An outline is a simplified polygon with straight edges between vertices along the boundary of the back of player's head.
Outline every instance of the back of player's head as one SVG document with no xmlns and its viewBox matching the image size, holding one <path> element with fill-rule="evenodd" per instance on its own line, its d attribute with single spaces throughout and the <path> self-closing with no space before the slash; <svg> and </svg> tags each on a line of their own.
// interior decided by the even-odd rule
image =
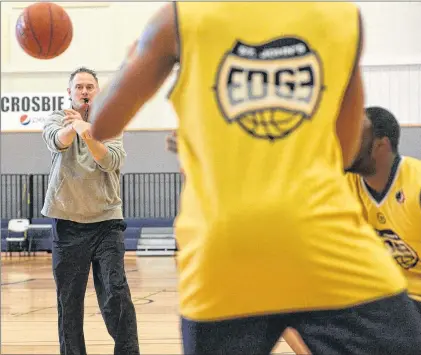
<svg viewBox="0 0 421 355">
<path fill-rule="evenodd" d="M 400 126 L 397 120 L 393 114 L 389 111 L 381 107 L 369 107 L 364 110 L 366 114 L 371 123 L 372 123 L 373 133 L 375 137 L 380 139 L 386 137 L 389 139 L 393 153 L 398 153 L 398 148 L 400 136 Z"/>
</svg>

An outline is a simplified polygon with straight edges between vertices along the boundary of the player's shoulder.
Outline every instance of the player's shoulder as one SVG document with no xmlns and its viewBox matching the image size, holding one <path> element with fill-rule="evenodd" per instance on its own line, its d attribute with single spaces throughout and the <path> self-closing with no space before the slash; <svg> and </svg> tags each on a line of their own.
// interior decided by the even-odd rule
<svg viewBox="0 0 421 355">
<path fill-rule="evenodd" d="M 360 176 L 358 174 L 349 172 L 346 172 L 345 175 L 346 180 L 351 184 L 357 184 L 360 179 Z"/>
<path fill-rule="evenodd" d="M 412 191 L 416 190 L 415 191 L 415 195 L 418 203 L 421 207 L 421 160 L 413 157 L 404 156 L 402 161 L 403 167 L 402 173 L 403 175 L 405 185 L 410 186 Z"/>
<path fill-rule="evenodd" d="M 404 169 L 404 174 L 407 173 L 416 178 L 418 178 L 421 184 L 421 160 L 413 157 L 407 156 L 402 156 L 402 165 Z"/>
<path fill-rule="evenodd" d="M 360 187 L 359 184 L 361 180 L 360 176 L 357 174 L 349 172 L 346 172 L 345 175 L 346 184 L 350 189 L 353 194 L 359 194 Z"/>
<path fill-rule="evenodd" d="M 409 165 L 419 169 L 421 168 L 421 160 L 417 158 L 409 156 L 402 156 L 403 158 Z"/>
</svg>

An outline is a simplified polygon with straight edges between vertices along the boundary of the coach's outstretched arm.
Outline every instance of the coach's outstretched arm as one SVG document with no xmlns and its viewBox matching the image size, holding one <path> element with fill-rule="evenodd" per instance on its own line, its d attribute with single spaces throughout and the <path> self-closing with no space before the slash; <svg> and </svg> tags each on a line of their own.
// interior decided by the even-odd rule
<svg viewBox="0 0 421 355">
<path fill-rule="evenodd" d="M 85 141 L 100 169 L 107 172 L 116 171 L 121 169 L 125 161 L 126 153 L 124 149 L 122 139 L 122 135 L 114 139 L 110 139 L 102 143 L 89 138 Z M 103 147 L 105 148 L 105 154 L 99 156 L 95 156 L 95 152 Z"/>
<path fill-rule="evenodd" d="M 42 136 L 45 143 L 50 151 L 54 153 L 58 153 L 64 151 L 71 145 L 73 141 L 76 136 L 76 132 L 72 129 L 71 125 L 65 126 L 62 120 L 65 118 L 65 114 L 59 112 L 55 112 L 47 118 L 43 128 Z"/>
<path fill-rule="evenodd" d="M 101 141 L 112 138 L 120 134 L 139 109 L 156 93 L 171 72 L 178 57 L 177 37 L 174 4 L 170 3 L 164 6 L 151 20 L 137 42 L 137 48 L 122 68 L 104 89 L 93 101 L 91 115 L 91 134 L 94 139 Z"/>
</svg>

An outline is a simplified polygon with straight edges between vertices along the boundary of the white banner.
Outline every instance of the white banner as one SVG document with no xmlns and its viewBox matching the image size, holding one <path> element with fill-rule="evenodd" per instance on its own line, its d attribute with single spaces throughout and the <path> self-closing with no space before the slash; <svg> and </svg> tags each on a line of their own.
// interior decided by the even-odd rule
<svg viewBox="0 0 421 355">
<path fill-rule="evenodd" d="M 8 93 L 1 95 L 1 132 L 41 132 L 46 118 L 54 111 L 66 109 L 70 107 L 70 102 L 67 93 L 56 92 L 56 93 Z M 162 90 L 140 110 L 126 128 L 126 131 L 147 130 L 160 130 L 175 129 L 177 126 L 177 119 L 173 108 L 170 102 L 166 100 Z"/>
<path fill-rule="evenodd" d="M 1 132 L 42 131 L 44 120 L 54 111 L 69 108 L 70 104 L 67 93 L 21 93 L 19 94 L 11 93 L 1 95 Z"/>
</svg>

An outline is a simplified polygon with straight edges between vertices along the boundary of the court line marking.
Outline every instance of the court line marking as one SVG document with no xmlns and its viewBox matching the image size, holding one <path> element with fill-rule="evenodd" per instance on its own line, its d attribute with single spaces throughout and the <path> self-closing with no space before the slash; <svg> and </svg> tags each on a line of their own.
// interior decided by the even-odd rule
<svg viewBox="0 0 421 355">
<path fill-rule="evenodd" d="M 132 299 L 133 305 L 136 306 L 141 306 L 150 304 L 154 302 L 155 301 L 148 298 L 155 295 L 156 295 L 166 290 L 159 290 L 161 291 L 154 292 L 142 297 L 137 297 Z M 96 312 L 88 315 L 86 316 L 88 317 L 92 317 L 97 315 L 101 315 L 101 311 L 100 310 Z M 95 306 L 85 306 L 85 310 L 87 308 L 93 307 L 97 307 Z M 138 301 L 146 301 L 146 303 L 138 303 Z"/>
<path fill-rule="evenodd" d="M 32 278 L 30 279 L 28 279 L 19 281 L 11 282 L 7 282 L 1 283 L 1 286 L 7 286 L 11 285 L 27 283 L 28 282 L 35 281 L 38 279 Z"/>
<path fill-rule="evenodd" d="M 10 313 L 11 316 L 16 317 L 22 316 L 38 312 L 44 310 L 51 309 L 55 309 L 58 307 L 56 306 L 52 306 L 54 307 L 49 306 L 51 307 L 46 307 L 32 310 L 27 312 L 21 313 Z"/>
</svg>

